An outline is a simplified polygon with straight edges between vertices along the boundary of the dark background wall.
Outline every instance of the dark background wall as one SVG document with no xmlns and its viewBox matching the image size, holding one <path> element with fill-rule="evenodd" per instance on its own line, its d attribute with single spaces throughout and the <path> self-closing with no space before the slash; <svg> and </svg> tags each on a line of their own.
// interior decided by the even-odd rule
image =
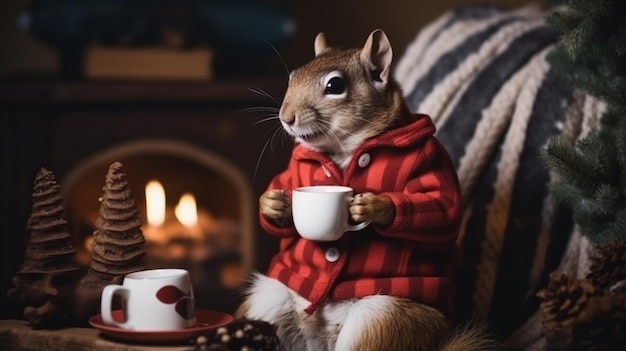
<svg viewBox="0 0 626 351">
<path fill-rule="evenodd" d="M 386 31 L 394 47 L 396 57 L 400 56 L 407 45 L 422 27 L 445 12 L 459 6 L 477 3 L 486 3 L 510 7 L 516 7 L 532 4 L 545 7 L 549 0 L 448 0 L 428 1 L 394 0 L 377 1 L 371 0 L 320 0 L 314 1 L 284 0 L 285 4 L 296 19 L 298 28 L 296 35 L 286 47 L 280 49 L 283 58 L 289 67 L 294 67 L 311 58 L 313 51 L 313 39 L 320 30 L 326 32 L 329 43 L 344 46 L 357 46 L 362 44 L 373 29 L 380 28 Z M 59 62 L 56 51 L 42 44 L 15 27 L 16 15 L 28 4 L 29 0 L 0 1 L 0 75 L 24 72 L 31 73 L 54 73 L 58 68 Z"/>
</svg>

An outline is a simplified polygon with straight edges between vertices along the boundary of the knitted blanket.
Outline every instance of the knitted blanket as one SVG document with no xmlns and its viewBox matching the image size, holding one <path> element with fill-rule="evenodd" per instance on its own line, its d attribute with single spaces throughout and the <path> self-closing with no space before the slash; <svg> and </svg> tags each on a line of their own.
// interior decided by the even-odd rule
<svg viewBox="0 0 626 351">
<path fill-rule="evenodd" d="M 413 112 L 429 113 L 437 127 L 437 136 L 447 148 L 457 168 L 464 200 L 464 217 L 459 242 L 463 252 L 463 262 L 458 275 L 457 309 L 461 318 L 485 321 L 500 335 L 515 338 L 511 344 L 520 349 L 537 347 L 542 342 L 540 319 L 537 313 L 538 303 L 535 293 L 545 285 L 549 272 L 559 270 L 584 276 L 589 246 L 573 223 L 571 211 L 551 198 L 546 185 L 556 179 L 538 157 L 541 149 L 549 137 L 561 135 L 571 143 L 595 130 L 604 107 L 598 100 L 572 88 L 563 74 L 551 66 L 546 57 L 558 40 L 558 33 L 545 23 L 544 13 L 534 6 L 511 10 L 488 6 L 469 6 L 450 11 L 421 29 L 397 64 L 394 73 Z"/>
</svg>

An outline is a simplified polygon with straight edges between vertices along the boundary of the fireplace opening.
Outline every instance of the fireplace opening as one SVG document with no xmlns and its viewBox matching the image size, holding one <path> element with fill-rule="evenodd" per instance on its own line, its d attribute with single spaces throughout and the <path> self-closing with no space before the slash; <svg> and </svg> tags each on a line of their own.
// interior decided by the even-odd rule
<svg viewBox="0 0 626 351">
<path fill-rule="evenodd" d="M 107 170 L 111 163 L 118 161 L 123 164 L 123 169 L 140 214 L 147 252 L 145 259 L 148 268 L 178 267 L 188 269 L 191 274 L 198 307 L 233 311 L 238 304 L 239 292 L 254 264 L 253 191 L 244 174 L 228 161 L 211 152 L 180 141 L 166 140 L 139 140 L 115 146 L 88 158 L 72 169 L 64 179 L 63 187 L 69 225 L 78 251 L 76 259 L 79 264 L 88 266 L 91 258 L 90 245 L 100 205 L 98 199 L 101 195 Z"/>
</svg>

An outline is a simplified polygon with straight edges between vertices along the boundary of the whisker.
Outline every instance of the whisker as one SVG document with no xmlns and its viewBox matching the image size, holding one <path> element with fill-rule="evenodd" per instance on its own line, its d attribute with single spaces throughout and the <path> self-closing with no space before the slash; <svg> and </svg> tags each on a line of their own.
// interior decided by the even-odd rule
<svg viewBox="0 0 626 351">
<path fill-rule="evenodd" d="M 280 100 L 268 92 L 262 89 L 258 88 L 247 88 L 247 90 L 267 99 L 268 100 L 279 105 L 282 103 Z"/>
<path fill-rule="evenodd" d="M 273 150 L 272 142 L 276 136 L 276 135 L 280 133 L 283 129 L 282 127 L 278 126 L 279 127 L 275 128 L 272 134 L 265 142 L 260 152 L 255 165 L 253 176 L 253 181 L 256 181 L 256 179 L 261 162 L 264 154 L 268 147 L 269 146 L 270 146 L 270 150 L 274 151 Z"/>
<path fill-rule="evenodd" d="M 318 120 L 320 121 L 316 121 L 321 125 L 324 124 L 327 128 L 329 132 L 333 126 L 332 123 L 330 121 L 324 120 Z M 339 126 L 334 125 L 336 126 L 334 126 L 340 132 L 344 135 L 347 135 L 352 134 L 349 131 Z"/>
<path fill-rule="evenodd" d="M 274 115 L 270 116 L 268 116 L 252 123 L 251 126 L 254 126 L 263 123 L 271 121 L 278 119 L 278 116 Z"/>
<path fill-rule="evenodd" d="M 282 65 L 286 72 L 287 76 L 289 76 L 290 72 L 290 70 L 286 62 L 283 57 L 279 51 L 275 46 L 268 42 L 266 42 L 272 49 L 273 51 L 276 55 L 278 59 L 278 60 Z"/>
<path fill-rule="evenodd" d="M 289 134 L 280 126 L 277 130 L 272 137 L 275 137 L 277 133 L 280 137 L 280 142 L 281 140 L 280 146 L 281 150 L 284 150 L 285 146 L 284 144 L 285 140 L 289 141 L 291 143 L 290 148 L 293 147 L 293 141 L 294 141 L 293 137 Z M 273 143 L 272 145 L 272 151 L 275 155 L 277 153 L 274 149 Z"/>
<path fill-rule="evenodd" d="M 320 120 L 318 123 L 319 129 L 324 131 L 326 135 L 330 136 L 331 138 L 335 140 L 337 144 L 340 148 L 344 154 L 348 154 L 347 150 L 343 144 L 343 143 L 336 133 L 332 131 L 330 122 L 329 121 Z M 342 133 L 347 134 L 345 131 Z"/>
<path fill-rule="evenodd" d="M 277 115 L 279 111 L 279 108 L 273 107 L 264 107 L 260 106 L 262 107 L 254 107 L 244 108 L 240 110 L 240 112 L 249 113 L 264 112 L 268 112 L 273 113 Z"/>
<path fill-rule="evenodd" d="M 259 166 L 263 157 L 263 155 L 268 146 L 271 141 L 271 139 L 269 139 L 265 141 L 264 145 L 261 150 L 256 162 L 254 171 L 253 176 L 253 181 L 256 181 L 257 174 L 258 172 Z"/>
</svg>

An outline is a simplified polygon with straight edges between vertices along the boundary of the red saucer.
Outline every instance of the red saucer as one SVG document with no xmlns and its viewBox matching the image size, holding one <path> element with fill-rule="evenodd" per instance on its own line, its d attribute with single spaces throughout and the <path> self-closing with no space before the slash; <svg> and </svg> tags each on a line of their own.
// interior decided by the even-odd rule
<svg viewBox="0 0 626 351">
<path fill-rule="evenodd" d="M 197 325 L 193 327 L 179 330 L 169 331 L 139 331 L 123 329 L 116 326 L 105 324 L 102 319 L 101 315 L 92 316 L 89 320 L 89 324 L 104 334 L 111 337 L 121 339 L 128 341 L 153 343 L 158 342 L 173 342 L 189 340 L 207 331 L 227 325 L 233 321 L 233 316 L 226 313 L 217 311 L 200 309 L 196 311 L 196 317 Z M 121 310 L 113 311 L 113 316 L 116 320 L 123 318 Z"/>
</svg>

